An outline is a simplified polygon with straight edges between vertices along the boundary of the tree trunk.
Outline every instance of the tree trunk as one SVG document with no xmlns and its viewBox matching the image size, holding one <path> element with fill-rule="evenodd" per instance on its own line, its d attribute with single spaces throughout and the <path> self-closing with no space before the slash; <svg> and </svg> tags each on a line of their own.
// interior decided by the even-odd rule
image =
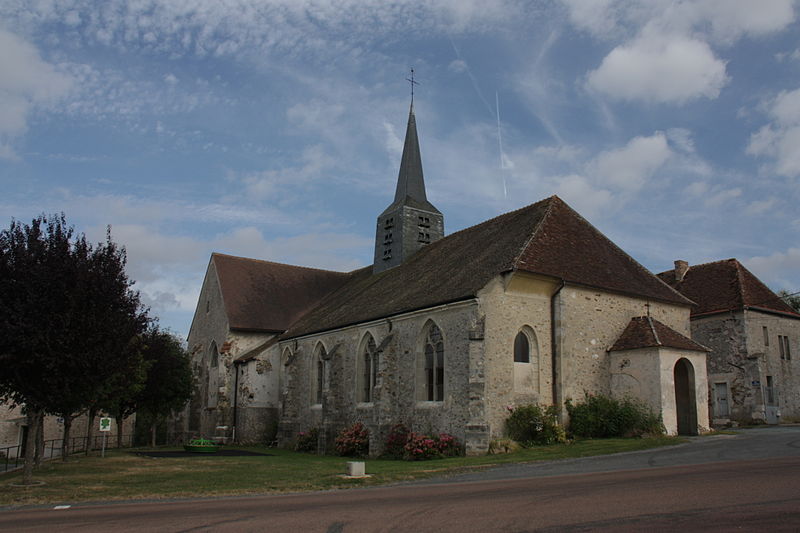
<svg viewBox="0 0 800 533">
<path fill-rule="evenodd" d="M 124 417 L 118 416 L 115 418 L 117 426 L 117 448 L 122 448 L 123 427 L 124 421 Z"/>
<path fill-rule="evenodd" d="M 94 422 L 97 412 L 95 407 L 91 407 L 88 412 L 88 416 L 86 434 L 86 446 L 85 455 L 89 455 L 92 448 L 93 440 L 93 434 Z"/>
<path fill-rule="evenodd" d="M 155 447 L 156 445 L 157 426 L 157 422 L 153 422 L 151 426 L 151 447 Z"/>
<path fill-rule="evenodd" d="M 62 442 L 62 450 L 61 448 L 62 461 L 66 462 L 69 454 L 69 448 L 70 450 L 69 442 L 71 426 L 74 417 L 70 416 L 63 416 L 64 420 L 64 430 Z"/>
<path fill-rule="evenodd" d="M 35 451 L 37 436 L 39 429 L 39 417 L 41 417 L 41 410 L 27 409 L 27 423 L 28 431 L 25 442 L 25 453 L 23 471 L 23 484 L 33 484 L 32 478 L 35 460 Z"/>
<path fill-rule="evenodd" d="M 40 412 L 38 416 L 38 428 L 36 441 L 35 460 L 35 467 L 38 468 L 43 460 L 43 457 L 45 449 L 44 428 L 44 414 Z"/>
</svg>

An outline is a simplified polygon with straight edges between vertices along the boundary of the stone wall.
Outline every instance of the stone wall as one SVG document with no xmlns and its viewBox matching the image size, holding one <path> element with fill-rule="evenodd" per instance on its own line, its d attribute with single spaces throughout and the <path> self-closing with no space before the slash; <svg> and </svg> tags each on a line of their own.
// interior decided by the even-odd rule
<svg viewBox="0 0 800 533">
<path fill-rule="evenodd" d="M 189 335 L 188 340 L 196 386 L 188 407 L 175 423 L 175 432 L 206 437 L 216 437 L 229 440 L 234 436 L 234 422 L 240 426 L 235 433 L 239 442 L 267 442 L 273 440 L 277 414 L 277 373 L 273 370 L 277 365 L 277 356 L 270 360 L 267 354 L 261 354 L 239 368 L 239 394 L 236 400 L 236 413 L 234 421 L 234 396 L 236 383 L 235 359 L 268 341 L 275 334 L 237 331 L 230 331 L 214 262 L 211 260 L 204 280 Z M 216 349 L 217 367 L 211 366 Z"/>
<path fill-rule="evenodd" d="M 655 319 L 686 336 L 690 336 L 689 307 L 653 301 L 584 287 L 567 285 L 559 294 L 557 304 L 558 386 L 561 390 L 561 401 L 571 398 L 578 401 L 585 393 L 610 395 L 610 364 L 608 351 L 624 331 L 632 318 L 649 314 Z"/>
<path fill-rule="evenodd" d="M 333 450 L 333 439 L 340 430 L 357 422 L 367 425 L 371 433 L 371 454 L 380 453 L 388 428 L 397 423 L 403 423 L 416 432 L 429 433 L 448 432 L 465 442 L 470 415 L 470 377 L 471 335 L 477 321 L 477 303 L 472 301 L 443 306 L 420 312 L 301 338 L 283 343 L 273 351 L 282 355 L 284 375 L 281 387 L 286 389 L 278 439 L 283 445 L 290 444 L 298 432 L 316 427 L 321 429 L 320 447 L 328 451 Z M 418 399 L 424 382 L 419 379 L 419 362 L 423 355 L 424 336 L 429 321 L 433 321 L 441 330 L 444 341 L 444 401 L 422 401 Z M 373 336 L 379 351 L 378 373 L 371 403 L 358 402 L 356 357 L 367 333 Z M 319 405 L 315 402 L 316 374 L 314 357 L 321 343 L 327 355 L 322 401 Z"/>
</svg>

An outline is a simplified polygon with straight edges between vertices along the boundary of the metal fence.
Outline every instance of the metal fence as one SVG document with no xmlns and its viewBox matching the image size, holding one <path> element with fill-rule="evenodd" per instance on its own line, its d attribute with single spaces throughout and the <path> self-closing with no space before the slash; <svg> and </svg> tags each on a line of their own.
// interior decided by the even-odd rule
<svg viewBox="0 0 800 533">
<path fill-rule="evenodd" d="M 25 445 L 14 445 L 10 446 L 0 447 L 0 473 L 21 468 L 24 462 Z M 100 450 L 103 445 L 103 435 L 90 437 L 70 437 L 69 442 L 69 454 L 84 453 L 88 450 Z M 52 439 L 44 441 L 44 447 L 41 453 L 41 460 L 45 461 L 61 456 L 62 439 Z M 122 435 L 120 447 L 126 448 L 133 447 L 134 434 Z M 117 447 L 117 434 L 109 434 L 105 446 L 108 450 Z"/>
</svg>

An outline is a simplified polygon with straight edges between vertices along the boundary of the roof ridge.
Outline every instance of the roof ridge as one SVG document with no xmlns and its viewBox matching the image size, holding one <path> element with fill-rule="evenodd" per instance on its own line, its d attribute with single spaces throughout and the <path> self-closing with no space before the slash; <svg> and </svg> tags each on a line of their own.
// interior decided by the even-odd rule
<svg viewBox="0 0 800 533">
<path fill-rule="evenodd" d="M 540 219 L 529 236 L 512 261 L 511 266 L 513 269 L 517 269 L 522 255 L 537 235 L 543 225 L 545 220 L 551 215 L 554 204 L 558 201 L 563 203 L 557 195 L 553 195 L 539 202 L 549 202 L 545 213 Z"/>
<path fill-rule="evenodd" d="M 646 318 L 657 345 L 661 347 L 662 344 L 659 338 L 653 322 L 654 322 L 651 316 L 647 315 Z"/>
<path fill-rule="evenodd" d="M 743 308 L 745 307 L 748 300 L 746 293 L 747 288 L 743 278 L 742 265 L 737 259 L 731 259 L 728 261 L 732 261 L 736 274 L 736 281 L 738 285 L 738 289 L 735 293 L 739 300 L 739 305 Z"/>
<path fill-rule="evenodd" d="M 349 272 L 345 272 L 304 266 L 259 259 L 251 258 L 242 256 L 238 256 L 216 252 L 211 252 L 212 260 L 214 256 L 216 256 L 250 262 L 255 262 L 273 265 L 284 266 L 299 269 L 345 275 L 346 275 L 366 267 L 361 267 Z"/>
<path fill-rule="evenodd" d="M 730 258 L 726 259 L 723 259 L 704 263 L 694 264 L 689 263 L 688 265 L 689 269 L 704 267 L 728 262 L 732 261 L 739 262 L 737 258 Z M 659 274 L 665 274 L 674 271 L 674 268 L 659 272 Z"/>
</svg>

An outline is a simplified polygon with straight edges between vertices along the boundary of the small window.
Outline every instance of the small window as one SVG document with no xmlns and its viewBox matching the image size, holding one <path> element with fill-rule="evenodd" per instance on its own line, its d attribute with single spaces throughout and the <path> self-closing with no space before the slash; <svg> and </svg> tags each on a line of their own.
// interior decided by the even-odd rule
<svg viewBox="0 0 800 533">
<path fill-rule="evenodd" d="M 785 359 L 785 350 L 784 337 L 780 335 L 778 335 L 778 343 L 780 355 L 780 359 Z"/>
<path fill-rule="evenodd" d="M 389 229 L 389 228 L 393 227 L 393 217 L 392 217 L 385 219 L 385 229 Z"/>
<path fill-rule="evenodd" d="M 764 343 L 765 346 L 769 346 L 769 335 L 767 326 L 763 326 L 762 329 L 763 333 Z"/>
<path fill-rule="evenodd" d="M 206 313 L 209 313 L 210 311 L 210 302 L 211 301 L 207 300 L 206 305 Z"/>
<path fill-rule="evenodd" d="M 785 359 L 787 360 L 791 360 L 790 344 L 788 336 L 784 336 L 785 354 Z"/>
<path fill-rule="evenodd" d="M 516 337 L 514 343 L 514 363 L 530 363 L 530 345 L 527 336 L 523 332 L 519 332 Z"/>
<path fill-rule="evenodd" d="M 360 396 L 359 400 L 362 402 L 372 402 L 374 399 L 374 389 L 377 382 L 378 356 L 376 344 L 373 337 L 368 332 L 366 342 L 360 355 L 360 374 L 359 378 L 360 384 Z"/>
<path fill-rule="evenodd" d="M 326 355 L 326 351 L 323 345 L 320 342 L 315 350 L 312 360 L 312 370 L 313 376 L 314 394 L 312 398 L 314 404 L 321 404 L 323 400 L 323 395 L 325 387 L 327 367 L 325 359 Z"/>
</svg>

